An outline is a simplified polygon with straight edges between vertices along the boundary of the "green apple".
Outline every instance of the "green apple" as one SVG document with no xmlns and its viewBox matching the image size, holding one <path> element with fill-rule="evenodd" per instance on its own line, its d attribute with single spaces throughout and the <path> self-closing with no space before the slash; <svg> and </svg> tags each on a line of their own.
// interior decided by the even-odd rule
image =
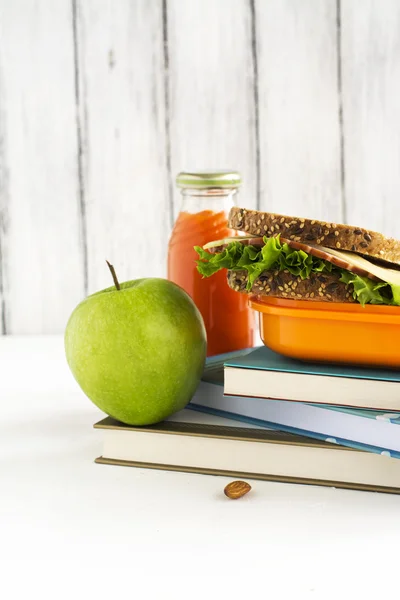
<svg viewBox="0 0 400 600">
<path fill-rule="evenodd" d="M 116 285 L 87 297 L 76 307 L 67 324 L 65 334 L 65 349 L 68 364 L 76 380 L 86 395 L 103 411 L 121 422 L 134 425 L 147 425 L 161 421 L 175 412 L 184 408 L 193 396 L 203 371 L 206 353 L 206 334 L 202 317 L 189 295 L 174 283 L 160 278 L 149 278 L 125 282 L 119 285 L 113 272 Z"/>
</svg>

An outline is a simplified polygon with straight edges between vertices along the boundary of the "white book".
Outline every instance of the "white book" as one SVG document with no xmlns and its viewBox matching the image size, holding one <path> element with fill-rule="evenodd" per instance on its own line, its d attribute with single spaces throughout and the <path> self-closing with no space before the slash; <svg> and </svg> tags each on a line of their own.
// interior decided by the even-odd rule
<svg viewBox="0 0 400 600">
<path fill-rule="evenodd" d="M 400 461 L 359 450 L 258 427 L 241 427 L 233 421 L 229 426 L 219 418 L 186 410 L 166 421 L 157 425 L 136 427 L 122 424 L 108 417 L 94 426 L 103 431 L 103 454 L 95 462 L 106 464 L 190 472 L 243 478 L 311 484 L 395 493 L 400 494 Z"/>
</svg>

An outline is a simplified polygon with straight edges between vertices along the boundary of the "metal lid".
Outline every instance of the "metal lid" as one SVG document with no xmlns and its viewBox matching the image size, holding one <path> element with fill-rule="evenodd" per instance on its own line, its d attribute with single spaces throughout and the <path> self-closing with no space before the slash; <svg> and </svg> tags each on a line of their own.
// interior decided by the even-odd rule
<svg viewBox="0 0 400 600">
<path fill-rule="evenodd" d="M 179 173 L 176 178 L 176 183 L 179 188 L 238 188 L 242 182 L 240 174 L 236 171 L 230 170 L 206 170 L 204 171 L 187 171 Z"/>
</svg>

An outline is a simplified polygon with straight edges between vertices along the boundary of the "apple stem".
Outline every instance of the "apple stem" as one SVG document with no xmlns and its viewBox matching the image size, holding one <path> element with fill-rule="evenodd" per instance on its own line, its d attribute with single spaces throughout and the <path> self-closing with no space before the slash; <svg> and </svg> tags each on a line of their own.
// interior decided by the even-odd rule
<svg viewBox="0 0 400 600">
<path fill-rule="evenodd" d="M 116 289 L 119 290 L 121 289 L 116 273 L 113 265 L 110 264 L 108 260 L 106 260 L 106 262 L 111 272 Z"/>
</svg>

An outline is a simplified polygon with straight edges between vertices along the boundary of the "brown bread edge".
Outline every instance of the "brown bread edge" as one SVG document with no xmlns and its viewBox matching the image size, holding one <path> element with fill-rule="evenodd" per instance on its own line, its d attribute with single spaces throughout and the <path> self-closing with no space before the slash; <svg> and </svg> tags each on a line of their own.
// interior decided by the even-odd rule
<svg viewBox="0 0 400 600">
<path fill-rule="evenodd" d="M 283 271 L 274 271 L 270 270 L 263 273 L 255 280 L 250 293 L 262 296 L 268 296 L 289 299 L 349 303 L 355 302 L 352 293 L 352 286 L 341 282 L 338 274 L 331 274 L 311 273 L 309 278 L 305 280 Z M 234 290 L 238 292 L 247 292 L 246 288 L 247 282 L 247 271 L 236 271 L 230 270 L 227 275 L 228 285 Z"/>
<path fill-rule="evenodd" d="M 346 225 L 262 212 L 233 207 L 229 215 L 229 227 L 256 236 L 261 236 L 265 235 L 269 237 L 280 234 L 284 237 L 295 241 L 320 245 L 331 248 L 353 252 L 400 265 L 400 241 L 386 237 L 379 233 L 358 227 Z"/>
</svg>

